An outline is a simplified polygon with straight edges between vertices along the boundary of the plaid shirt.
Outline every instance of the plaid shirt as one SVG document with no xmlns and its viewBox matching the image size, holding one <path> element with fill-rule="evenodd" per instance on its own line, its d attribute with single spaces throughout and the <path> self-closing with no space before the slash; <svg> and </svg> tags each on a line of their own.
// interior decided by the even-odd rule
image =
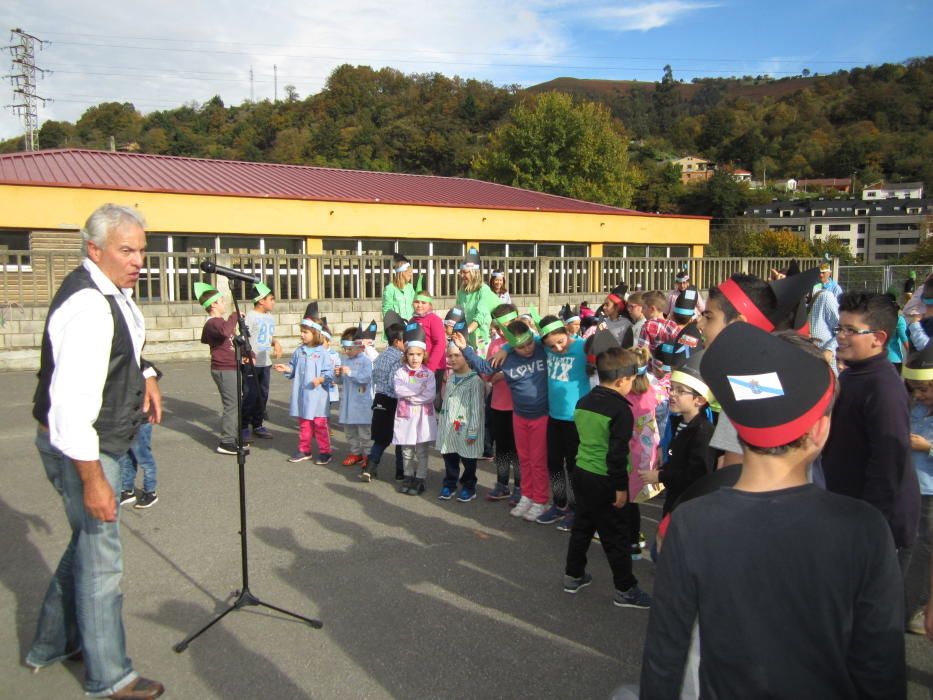
<svg viewBox="0 0 933 700">
<path fill-rule="evenodd" d="M 673 341 L 676 337 L 680 330 L 680 326 L 672 320 L 661 318 L 646 320 L 636 341 L 636 347 L 646 347 L 652 352 L 661 344 L 668 341 Z"/>
<path fill-rule="evenodd" d="M 372 379 L 374 391 L 396 399 L 397 397 L 394 387 L 394 376 L 398 369 L 402 366 L 404 357 L 402 352 L 396 348 L 390 346 L 376 358 L 373 364 L 373 370 Z"/>
</svg>

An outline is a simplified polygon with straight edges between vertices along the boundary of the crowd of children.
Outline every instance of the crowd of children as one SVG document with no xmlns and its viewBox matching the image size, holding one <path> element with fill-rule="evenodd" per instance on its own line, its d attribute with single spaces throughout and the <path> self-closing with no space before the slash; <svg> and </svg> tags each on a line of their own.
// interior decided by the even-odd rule
<svg viewBox="0 0 933 700">
<path fill-rule="evenodd" d="M 807 337 L 807 302 L 818 297 L 818 269 L 768 282 L 740 273 L 712 287 L 705 303 L 686 273 L 678 275 L 677 288 L 669 295 L 659 291 L 629 293 L 623 281 L 613 288 L 596 314 L 585 304 L 540 318 L 533 308 L 526 314 L 492 294 L 482 312 L 489 317 L 489 336 L 477 339 L 469 310 L 455 306 L 442 320 L 419 283 L 408 320 L 391 309 L 384 316 L 385 351 L 374 351 L 375 328 L 348 327 L 340 336 L 342 355 L 337 362 L 325 348 L 327 331 L 317 313 L 301 321 L 301 342 L 288 364 L 272 365 L 292 381 L 290 413 L 299 423 L 298 449 L 288 461 L 310 460 L 317 442 L 317 465 L 332 461 L 328 413 L 330 388 L 341 385 L 339 418 L 349 447 L 343 466 L 358 468 L 364 482 L 376 480 L 380 461 L 388 446 L 396 445 L 395 476 L 400 494 L 418 496 L 428 489 L 430 447 L 442 455 L 443 477 L 436 486 L 438 500 L 467 503 L 477 498 L 477 460 L 483 456 L 484 434 L 491 429 L 496 457 L 496 477 L 487 500 L 509 500 L 513 517 L 570 532 L 564 575 L 564 591 L 575 594 L 593 581 L 585 566 L 591 541 L 599 539 L 612 570 L 616 606 L 652 608 L 652 597 L 639 587 L 631 565 L 642 553 L 639 505 L 665 491 L 661 535 L 669 528 L 688 546 L 677 521 L 693 522 L 695 506 L 675 515 L 674 508 L 718 484 L 751 483 L 763 492 L 796 485 L 798 474 L 781 482 L 779 460 L 805 456 L 807 481 L 821 482 L 820 456 L 806 445 L 829 445 L 826 465 L 829 488 L 837 474 L 831 443 L 822 432 L 821 416 L 828 416 L 841 368 L 848 367 L 841 384 L 855 386 L 878 341 L 882 347 L 895 331 L 879 301 L 841 298 L 839 326 L 830 330 L 840 341 L 839 362 L 832 354 L 823 360 L 829 379 L 799 351 L 761 338 Z M 899 494 L 892 502 L 853 492 L 914 536 L 895 537 L 902 568 L 907 572 L 920 518 L 920 546 L 915 560 L 928 565 L 933 489 L 933 343 L 905 363 L 903 373 L 913 394 L 909 444 L 921 487 L 910 491 L 910 473 L 884 477 Z M 203 338 L 212 348 L 212 372 L 225 405 L 220 451 L 236 448 L 229 410 L 230 338 L 237 318 L 226 318 L 222 299 L 210 287 L 198 296 L 210 315 Z M 669 614 L 651 627 L 662 637 L 684 643 Z M 814 386 L 801 387 L 781 348 L 805 369 Z M 265 429 L 256 406 L 241 418 L 257 437 Z M 898 391 L 893 366 L 880 367 L 888 393 Z M 772 350 L 759 357 L 741 345 L 750 338 Z M 665 604 L 695 611 L 666 590 Z M 256 301 L 267 313 L 272 307 L 262 286 Z M 768 466 L 757 475 L 744 472 L 742 462 Z M 695 682 L 708 689 L 720 687 L 715 679 L 698 677 Z M 464 270 L 475 272 L 480 262 L 473 250 Z M 880 580 L 889 581 L 884 556 L 877 563 Z M 852 518 L 840 515 L 833 527 L 845 529 Z M 755 329 L 751 336 L 729 330 L 736 325 Z M 864 357 L 849 348 L 857 340 L 866 347 Z M 870 425 L 860 435 L 871 453 Z M 874 466 L 864 480 L 877 479 L 882 467 Z M 486 393 L 491 393 L 491 420 L 486 420 Z M 901 507 L 917 493 L 916 509 Z M 734 510 L 739 506 L 726 498 L 721 507 Z M 746 678 L 747 687 L 756 689 L 760 679 Z M 656 651 L 673 665 L 684 661 Z M 665 684 L 648 672 L 647 684 Z M 265 394 L 259 382 L 258 396 L 264 410 Z M 703 575 L 720 576 L 703 565 Z M 687 575 L 679 568 L 666 576 Z M 274 341 L 266 351 L 280 351 Z"/>
</svg>

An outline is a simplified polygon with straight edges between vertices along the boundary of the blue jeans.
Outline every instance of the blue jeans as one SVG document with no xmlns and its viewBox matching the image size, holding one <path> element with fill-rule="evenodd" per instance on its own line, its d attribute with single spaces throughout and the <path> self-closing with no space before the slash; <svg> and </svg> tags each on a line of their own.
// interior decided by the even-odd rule
<svg viewBox="0 0 933 700">
<path fill-rule="evenodd" d="M 442 455 L 444 461 L 445 471 L 445 475 L 442 484 L 452 490 L 456 489 L 458 481 L 463 487 L 472 492 L 476 491 L 477 477 L 476 473 L 477 465 L 477 458 L 472 458 L 462 457 L 457 453 L 446 453 Z M 463 472 L 461 477 L 460 468 L 461 461 L 463 464 Z"/>
<path fill-rule="evenodd" d="M 72 534 L 70 541 L 55 571 L 41 607 L 35 638 L 25 662 L 36 669 L 61 660 L 83 648 L 85 671 L 85 690 L 91 696 L 109 696 L 134 681 L 138 677 L 125 650 L 125 637 L 122 619 L 122 553 L 118 522 L 108 523 L 92 518 L 83 507 L 83 484 L 71 460 L 50 444 L 48 432 L 38 429 L 36 444 L 48 478 L 61 497 Z M 101 464 L 105 477 L 116 495 L 119 489 L 120 466 L 114 457 L 101 453 Z"/>
<path fill-rule="evenodd" d="M 137 466 L 143 470 L 143 491 L 151 493 L 155 493 L 157 484 L 156 465 L 151 449 L 152 423 L 144 422 L 140 427 L 136 436 L 128 451 L 119 460 L 121 472 L 122 491 L 134 491 Z"/>
</svg>

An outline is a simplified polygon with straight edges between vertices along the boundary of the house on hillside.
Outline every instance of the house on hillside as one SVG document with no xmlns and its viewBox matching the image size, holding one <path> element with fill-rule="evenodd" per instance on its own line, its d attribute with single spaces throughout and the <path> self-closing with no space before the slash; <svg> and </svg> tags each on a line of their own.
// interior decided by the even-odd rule
<svg viewBox="0 0 933 700">
<path fill-rule="evenodd" d="M 815 178 L 813 179 L 797 179 L 793 188 L 791 185 L 792 180 L 788 180 L 787 191 L 801 191 L 817 193 L 836 192 L 850 194 L 852 190 L 852 182 L 851 178 Z"/>
<path fill-rule="evenodd" d="M 679 159 L 675 159 L 670 162 L 679 167 L 681 172 L 681 184 L 688 184 L 705 181 L 712 177 L 715 166 L 713 162 L 696 156 L 686 156 Z"/>
<path fill-rule="evenodd" d="M 924 182 L 891 183 L 887 183 L 880 181 L 866 186 L 863 190 L 862 195 L 863 200 L 902 199 L 919 199 L 923 198 Z"/>
</svg>

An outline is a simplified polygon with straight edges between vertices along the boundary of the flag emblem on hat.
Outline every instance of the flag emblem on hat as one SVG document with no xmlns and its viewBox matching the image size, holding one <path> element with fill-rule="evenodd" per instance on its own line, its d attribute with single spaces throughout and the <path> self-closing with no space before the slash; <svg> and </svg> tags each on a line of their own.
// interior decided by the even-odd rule
<svg viewBox="0 0 933 700">
<path fill-rule="evenodd" d="M 766 399 L 784 396 L 784 390 L 777 373 L 772 372 L 764 374 L 748 375 L 727 375 L 727 379 L 732 390 L 736 401 Z"/>
</svg>

